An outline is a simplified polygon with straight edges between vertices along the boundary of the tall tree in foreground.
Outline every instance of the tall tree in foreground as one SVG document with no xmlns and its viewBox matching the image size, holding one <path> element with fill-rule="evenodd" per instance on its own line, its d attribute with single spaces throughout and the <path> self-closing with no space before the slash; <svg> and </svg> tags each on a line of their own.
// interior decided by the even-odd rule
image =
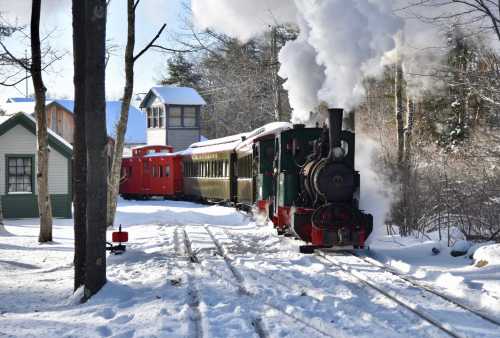
<svg viewBox="0 0 500 338">
<path fill-rule="evenodd" d="M 37 164 L 37 188 L 38 206 L 40 218 L 40 225 L 39 242 L 45 242 L 52 241 L 52 216 L 50 196 L 48 188 L 48 142 L 47 121 L 45 107 L 45 102 L 46 88 L 43 82 L 42 73 L 40 33 L 39 29 L 40 23 L 41 0 L 33 0 L 32 5 L 31 22 L 30 26 L 31 36 L 31 51 L 32 55 L 31 72 L 35 94 L 35 112 L 37 120 Z"/>
<path fill-rule="evenodd" d="M 106 154 L 107 136 L 105 120 L 105 54 L 107 5 L 106 0 L 86 0 L 85 5 L 85 77 L 85 133 L 87 149 L 87 171 L 86 220 L 87 224 L 86 245 L 85 281 L 84 298 L 87 299 L 99 291 L 106 282 L 106 220 L 107 198 L 107 161 Z"/>
<path fill-rule="evenodd" d="M 74 289 L 75 291 L 85 283 L 86 235 L 86 186 L 87 164 L 85 126 L 85 87 L 86 83 L 85 62 L 86 53 L 85 22 L 85 2 L 80 0 L 73 0 L 72 14 L 73 16 L 73 45 L 74 67 L 74 99 L 75 125 L 73 155 L 73 178 L 74 236 L 75 240 L 74 265 L 75 274 L 74 283 Z"/>
<path fill-rule="evenodd" d="M 128 120 L 129 109 L 134 87 L 134 64 L 150 47 L 160 47 L 153 45 L 166 27 L 165 23 L 160 29 L 152 40 L 134 57 L 135 37 L 135 10 L 141 0 L 127 0 L 128 35 L 125 56 L 125 75 L 126 79 L 122 101 L 120 118 L 116 128 L 114 149 L 111 170 L 109 177 L 108 193 L 107 226 L 113 225 L 115 216 L 119 189 L 121 167 L 125 137 Z"/>
</svg>

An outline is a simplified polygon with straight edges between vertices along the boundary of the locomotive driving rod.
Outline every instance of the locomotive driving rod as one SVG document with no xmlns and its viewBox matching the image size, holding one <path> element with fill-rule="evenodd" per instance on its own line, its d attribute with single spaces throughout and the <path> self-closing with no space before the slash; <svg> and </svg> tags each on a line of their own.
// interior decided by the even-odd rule
<svg viewBox="0 0 500 338">
<path fill-rule="evenodd" d="M 330 146 L 329 157 L 332 161 L 334 158 L 334 149 L 341 147 L 341 134 L 343 119 L 343 109 L 339 108 L 332 108 L 328 109 L 329 115 L 329 144 Z"/>
</svg>

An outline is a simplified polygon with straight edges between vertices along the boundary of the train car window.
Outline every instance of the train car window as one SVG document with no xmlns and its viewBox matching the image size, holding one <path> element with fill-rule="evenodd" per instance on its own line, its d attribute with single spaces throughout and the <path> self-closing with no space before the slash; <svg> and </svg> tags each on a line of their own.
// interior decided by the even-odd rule
<svg viewBox="0 0 500 338">
<path fill-rule="evenodd" d="M 163 177 L 163 167 L 161 165 L 158 167 L 159 171 L 159 175 L 157 176 L 162 177 Z"/>
<path fill-rule="evenodd" d="M 170 165 L 167 165 L 165 168 L 165 174 L 167 177 L 170 176 Z"/>
<path fill-rule="evenodd" d="M 156 166 L 153 165 L 152 168 L 152 176 L 155 177 L 156 175 Z"/>
</svg>

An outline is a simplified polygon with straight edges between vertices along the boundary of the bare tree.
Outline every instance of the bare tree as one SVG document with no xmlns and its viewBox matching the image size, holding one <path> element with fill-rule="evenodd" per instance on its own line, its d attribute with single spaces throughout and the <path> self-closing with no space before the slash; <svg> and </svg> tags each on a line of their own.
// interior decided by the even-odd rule
<svg viewBox="0 0 500 338">
<path fill-rule="evenodd" d="M 107 136 L 105 118 L 106 111 L 105 98 L 105 57 L 107 5 L 106 0 L 86 0 L 85 5 L 85 19 L 83 23 L 85 28 L 85 133 L 87 150 L 86 211 L 87 232 L 86 237 L 86 253 L 84 298 L 87 299 L 99 291 L 106 282 L 106 244 L 107 166 L 106 150 L 107 144 Z"/>
<path fill-rule="evenodd" d="M 127 0 L 128 35 L 125 56 L 125 75 L 126 79 L 122 101 L 120 119 L 116 127 L 116 135 L 111 170 L 108 182 L 108 197 L 107 220 L 107 226 L 113 225 L 117 206 L 117 198 L 119 190 L 120 176 L 121 166 L 123 154 L 124 142 L 128 120 L 128 116 L 134 85 L 134 63 L 149 49 L 153 47 L 160 47 L 155 45 L 156 40 L 159 38 L 166 26 L 164 23 L 155 36 L 138 54 L 134 56 L 135 36 L 135 12 L 140 0 Z"/>
<path fill-rule="evenodd" d="M 40 225 L 39 242 L 45 242 L 52 241 L 52 214 L 50 197 L 48 183 L 48 139 L 47 122 L 45 106 L 45 102 L 46 88 L 43 82 L 42 71 L 40 36 L 39 28 L 40 24 L 41 0 L 33 0 L 30 28 L 31 34 L 31 49 L 32 59 L 30 71 L 32 77 L 35 94 L 35 112 L 37 120 L 37 153 L 38 157 L 37 162 L 37 188 L 38 206 L 40 218 Z"/>
<path fill-rule="evenodd" d="M 402 61 L 399 55 L 395 65 L 395 104 L 395 114 L 397 133 L 397 146 L 398 144 L 397 152 L 398 156 L 397 157 L 398 166 L 401 168 L 403 164 L 404 150 L 404 131 L 403 116 L 404 112 L 403 103 L 403 72 Z"/>
<path fill-rule="evenodd" d="M 74 68 L 74 102 L 75 122 L 74 135 L 73 158 L 73 179 L 74 235 L 75 241 L 74 264 L 75 277 L 74 280 L 74 289 L 75 291 L 85 283 L 86 238 L 86 188 L 87 162 L 85 128 L 85 119 L 86 107 L 85 103 L 86 81 L 86 74 L 85 70 L 86 56 L 85 13 L 85 1 L 73 0 L 72 12 L 73 18 L 73 46 Z"/>
<path fill-rule="evenodd" d="M 440 22 L 460 21 L 462 25 L 476 25 L 479 29 L 493 32 L 500 42 L 500 1 L 490 0 L 412 0 L 407 8 L 416 8 L 421 7 L 426 8 L 431 8 L 431 15 L 419 14 L 419 18 L 427 21 Z"/>
</svg>

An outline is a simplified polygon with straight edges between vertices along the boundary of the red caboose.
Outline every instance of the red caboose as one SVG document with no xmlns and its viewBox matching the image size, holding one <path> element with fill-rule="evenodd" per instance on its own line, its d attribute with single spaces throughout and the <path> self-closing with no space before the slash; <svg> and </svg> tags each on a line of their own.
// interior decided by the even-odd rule
<svg viewBox="0 0 500 338">
<path fill-rule="evenodd" d="M 145 146 L 133 149 L 132 157 L 124 158 L 122 164 L 120 187 L 119 191 L 121 196 L 126 199 L 146 199 L 155 196 L 161 196 L 171 198 L 175 198 L 182 194 L 182 156 L 172 153 L 174 147 L 168 146 Z"/>
</svg>

